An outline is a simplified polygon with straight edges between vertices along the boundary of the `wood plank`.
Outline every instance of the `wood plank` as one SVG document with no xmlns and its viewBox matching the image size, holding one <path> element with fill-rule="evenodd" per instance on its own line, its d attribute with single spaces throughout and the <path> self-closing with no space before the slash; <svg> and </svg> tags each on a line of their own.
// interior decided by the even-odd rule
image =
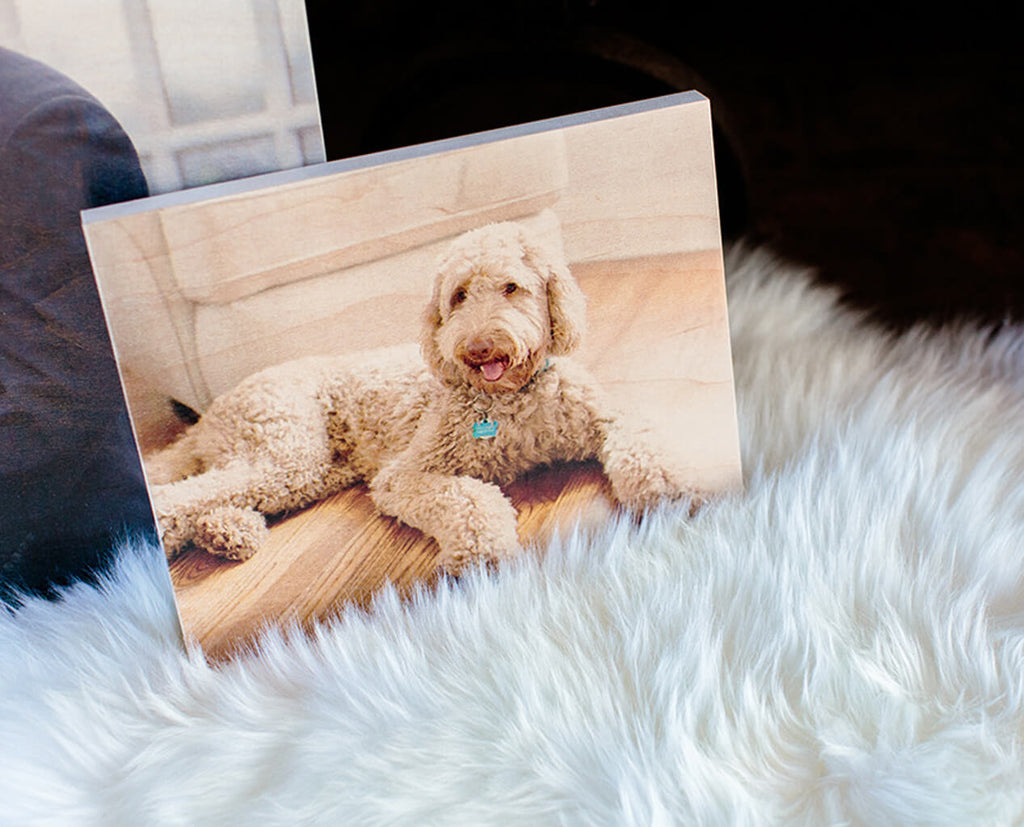
<svg viewBox="0 0 1024 827">
<path fill-rule="evenodd" d="M 186 635 L 196 639 L 210 659 L 222 659 L 248 644 L 263 626 L 293 622 L 303 626 L 328 619 L 348 605 L 368 606 L 375 593 L 390 582 L 406 595 L 416 585 L 428 585 L 436 579 L 436 544 L 417 531 L 377 513 L 363 486 L 345 491 L 273 524 L 268 542 L 255 556 L 244 562 L 225 561 L 200 551 L 189 551 L 171 563 L 170 570 Z M 599 467 L 584 464 L 537 471 L 510 487 L 508 493 L 519 513 L 520 537 L 525 545 L 542 545 L 558 531 L 570 529 L 575 522 L 595 525 L 609 518 L 615 510 Z"/>
</svg>

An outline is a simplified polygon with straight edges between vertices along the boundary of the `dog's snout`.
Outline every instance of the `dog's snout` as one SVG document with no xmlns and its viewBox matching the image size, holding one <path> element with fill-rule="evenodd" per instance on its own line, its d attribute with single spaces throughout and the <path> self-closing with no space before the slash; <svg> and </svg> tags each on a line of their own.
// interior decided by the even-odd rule
<svg viewBox="0 0 1024 827">
<path fill-rule="evenodd" d="M 487 337 L 476 337 L 467 341 L 463 349 L 464 359 L 469 363 L 478 365 L 489 361 L 493 358 L 495 349 L 493 340 Z"/>
</svg>

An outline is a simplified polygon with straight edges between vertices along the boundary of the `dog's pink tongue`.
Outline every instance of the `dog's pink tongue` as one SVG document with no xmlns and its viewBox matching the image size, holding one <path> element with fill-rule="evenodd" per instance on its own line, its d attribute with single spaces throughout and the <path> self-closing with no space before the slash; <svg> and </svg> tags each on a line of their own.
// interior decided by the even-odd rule
<svg viewBox="0 0 1024 827">
<path fill-rule="evenodd" d="M 487 381 L 491 382 L 498 381 L 505 371 L 505 364 L 499 360 L 481 364 L 480 369 Z"/>
</svg>

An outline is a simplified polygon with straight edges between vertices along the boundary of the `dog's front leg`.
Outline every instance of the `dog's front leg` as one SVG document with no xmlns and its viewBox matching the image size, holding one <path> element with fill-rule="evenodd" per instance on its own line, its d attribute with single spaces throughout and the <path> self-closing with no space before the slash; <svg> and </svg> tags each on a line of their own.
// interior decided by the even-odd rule
<svg viewBox="0 0 1024 827">
<path fill-rule="evenodd" d="M 617 501 L 631 511 L 641 512 L 657 504 L 675 500 L 692 499 L 696 505 L 702 498 L 701 493 L 691 486 L 686 485 L 681 474 L 670 467 L 639 435 L 628 429 L 618 419 L 606 422 L 605 438 L 600 453 L 601 461 Z"/>
<path fill-rule="evenodd" d="M 403 467 L 399 461 L 383 468 L 370 485 L 370 495 L 379 509 L 435 539 L 439 547 L 439 566 L 453 575 L 477 560 L 494 563 L 514 555 L 521 549 L 516 528 L 516 513 L 511 503 L 496 485 L 471 477 L 419 471 Z"/>
</svg>

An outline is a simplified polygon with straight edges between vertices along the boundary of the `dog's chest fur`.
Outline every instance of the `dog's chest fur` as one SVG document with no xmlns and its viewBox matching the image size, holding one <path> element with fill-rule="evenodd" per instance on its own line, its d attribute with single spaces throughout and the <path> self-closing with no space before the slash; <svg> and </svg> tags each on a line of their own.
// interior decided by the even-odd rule
<svg viewBox="0 0 1024 827">
<path fill-rule="evenodd" d="M 517 392 L 490 396 L 467 388 L 449 389 L 422 421 L 422 470 L 450 474 L 462 474 L 501 484 L 509 483 L 528 469 L 555 462 L 590 459 L 600 448 L 602 429 L 586 387 L 572 384 L 555 368 L 535 378 L 526 388 Z"/>
<path fill-rule="evenodd" d="M 604 430 L 588 384 L 568 380 L 558 368 L 551 368 L 517 393 L 487 395 L 466 387 L 449 388 L 424 370 L 351 374 L 334 382 L 324 398 L 328 435 L 337 462 L 346 466 L 355 478 L 370 481 L 385 463 L 402 456 L 415 457 L 416 470 L 451 475 L 466 475 L 501 484 L 509 483 L 528 469 L 553 462 L 583 460 L 594 457 L 599 450 Z M 494 435 L 482 436 L 473 428 L 485 420 L 493 423 Z"/>
</svg>

